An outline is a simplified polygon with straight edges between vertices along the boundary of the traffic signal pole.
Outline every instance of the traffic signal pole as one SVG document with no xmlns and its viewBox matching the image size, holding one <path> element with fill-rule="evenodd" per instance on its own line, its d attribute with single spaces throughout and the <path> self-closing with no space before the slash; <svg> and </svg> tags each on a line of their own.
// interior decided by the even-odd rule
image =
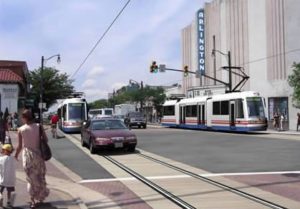
<svg viewBox="0 0 300 209">
<path fill-rule="evenodd" d="M 155 60 L 150 67 L 150 72 L 153 73 L 154 71 L 154 67 L 157 71 L 159 69 L 160 72 L 171 71 L 177 72 L 194 74 L 198 76 L 199 75 L 212 80 L 216 82 L 218 82 L 224 85 L 228 88 L 228 91 L 226 92 L 236 92 L 239 86 L 242 86 L 242 84 L 244 85 L 249 78 L 241 69 L 243 67 L 239 67 L 231 66 L 231 55 L 229 50 L 228 55 L 228 64 L 230 65 L 222 67 L 222 69 L 228 70 L 229 74 L 229 78 L 227 83 L 223 81 L 207 75 L 205 74 L 200 75 L 200 73 L 198 72 L 189 71 L 186 69 L 188 69 L 186 65 L 183 70 L 167 68 L 166 67 L 165 65 L 161 65 L 157 66 Z M 232 74 L 242 77 L 242 79 L 233 89 L 232 87 Z M 241 73 L 233 72 L 232 69 L 235 69 L 240 70 Z"/>
</svg>

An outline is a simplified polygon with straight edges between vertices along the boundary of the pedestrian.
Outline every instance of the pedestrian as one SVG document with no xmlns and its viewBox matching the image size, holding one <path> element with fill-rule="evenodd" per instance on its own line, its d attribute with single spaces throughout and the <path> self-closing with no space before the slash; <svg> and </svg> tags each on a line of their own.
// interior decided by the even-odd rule
<svg viewBox="0 0 300 209">
<path fill-rule="evenodd" d="M 5 144 L 3 145 L 2 146 L 2 155 L 4 155 L 0 157 L 0 203 L 0 207 L 3 207 L 3 193 L 6 188 L 7 192 L 7 205 L 8 207 L 12 207 L 12 192 L 14 192 L 15 191 L 16 175 L 15 160 L 13 156 L 11 156 L 11 154 L 13 150 L 13 148 L 11 144 Z"/>
<path fill-rule="evenodd" d="M 52 136 L 53 138 L 57 138 L 57 124 L 59 120 L 59 118 L 57 114 L 53 114 L 55 115 L 52 115 L 51 119 L 50 123 L 51 121 L 51 128 Z"/>
<path fill-rule="evenodd" d="M 280 114 L 279 117 L 279 122 L 280 128 L 279 126 L 279 131 L 282 131 L 283 129 L 283 124 L 284 118 L 283 114 Z"/>
<path fill-rule="evenodd" d="M 276 112 L 273 117 L 273 125 L 276 130 L 280 129 L 279 128 L 279 116 L 277 112 Z"/>
<path fill-rule="evenodd" d="M 15 112 L 13 115 L 12 120 L 13 130 L 17 130 L 18 122 L 18 114 Z"/>
<path fill-rule="evenodd" d="M 300 113 L 298 111 L 297 116 L 297 132 L 300 125 Z"/>
<path fill-rule="evenodd" d="M 0 112 L 0 143 L 3 144 L 4 144 L 5 138 L 6 133 L 7 129 L 6 123 L 3 117 L 3 112 Z"/>
<path fill-rule="evenodd" d="M 12 118 L 11 114 L 9 114 L 6 119 L 7 123 L 7 129 L 10 130 L 11 130 L 12 126 Z"/>
<path fill-rule="evenodd" d="M 25 109 L 22 114 L 22 120 L 25 124 L 19 128 L 18 133 L 18 143 L 15 156 L 18 160 L 19 153 L 23 150 L 22 154 L 23 162 L 23 168 L 25 172 L 28 185 L 27 187 L 31 200 L 30 207 L 35 209 L 36 201 L 41 204 L 49 194 L 49 190 L 46 186 L 46 181 L 45 177 L 46 173 L 46 166 L 41 154 L 40 148 L 40 144 L 41 134 L 43 134 L 43 139 L 48 140 L 43 127 L 40 127 L 40 124 L 34 123 L 34 119 L 31 112 L 32 111 Z"/>
</svg>

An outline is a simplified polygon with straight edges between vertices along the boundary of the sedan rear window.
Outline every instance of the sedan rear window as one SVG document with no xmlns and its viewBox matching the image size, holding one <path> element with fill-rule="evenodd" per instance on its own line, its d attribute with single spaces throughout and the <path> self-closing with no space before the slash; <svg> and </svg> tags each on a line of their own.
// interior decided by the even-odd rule
<svg viewBox="0 0 300 209">
<path fill-rule="evenodd" d="M 110 130 L 115 129 L 113 130 L 118 129 L 127 129 L 127 128 L 123 122 L 119 120 L 101 120 L 97 121 L 93 121 L 92 126 L 92 130 Z"/>
</svg>

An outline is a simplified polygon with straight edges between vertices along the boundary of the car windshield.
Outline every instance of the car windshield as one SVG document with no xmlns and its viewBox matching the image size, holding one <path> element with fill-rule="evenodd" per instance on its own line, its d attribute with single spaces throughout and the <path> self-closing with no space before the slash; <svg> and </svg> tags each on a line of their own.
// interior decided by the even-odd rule
<svg viewBox="0 0 300 209">
<path fill-rule="evenodd" d="M 105 110 L 105 115 L 112 115 L 112 110 Z"/>
<path fill-rule="evenodd" d="M 263 98 L 257 97 L 248 97 L 247 100 L 247 104 L 249 117 L 265 117 L 263 104 L 262 99 Z"/>
<path fill-rule="evenodd" d="M 127 128 L 123 122 L 119 120 L 101 120 L 97 121 L 93 121 L 92 124 L 92 130 L 110 130 L 123 129 L 127 129 Z"/>
</svg>

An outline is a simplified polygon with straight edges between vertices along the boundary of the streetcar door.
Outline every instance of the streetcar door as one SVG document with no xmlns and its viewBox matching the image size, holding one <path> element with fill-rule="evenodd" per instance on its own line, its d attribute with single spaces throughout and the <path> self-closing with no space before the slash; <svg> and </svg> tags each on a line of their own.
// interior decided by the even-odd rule
<svg viewBox="0 0 300 209">
<path fill-rule="evenodd" d="M 205 125 L 205 105 L 203 105 L 205 104 L 201 105 L 201 117 L 202 125 Z"/>
<path fill-rule="evenodd" d="M 205 125 L 205 106 L 204 104 L 200 104 L 199 106 L 198 104 L 198 124 L 201 125 Z"/>
<path fill-rule="evenodd" d="M 233 100 L 234 101 L 230 101 L 230 126 L 231 130 L 233 128 L 235 128 L 235 118 L 236 120 L 235 115 L 235 101 Z"/>
<path fill-rule="evenodd" d="M 201 109 L 202 111 L 201 106 L 203 105 L 198 104 L 197 107 L 197 117 L 198 125 L 201 125 L 201 111 L 202 113 Z"/>
<path fill-rule="evenodd" d="M 186 107 L 184 106 L 180 106 L 180 124 L 185 124 L 186 111 Z"/>
</svg>

